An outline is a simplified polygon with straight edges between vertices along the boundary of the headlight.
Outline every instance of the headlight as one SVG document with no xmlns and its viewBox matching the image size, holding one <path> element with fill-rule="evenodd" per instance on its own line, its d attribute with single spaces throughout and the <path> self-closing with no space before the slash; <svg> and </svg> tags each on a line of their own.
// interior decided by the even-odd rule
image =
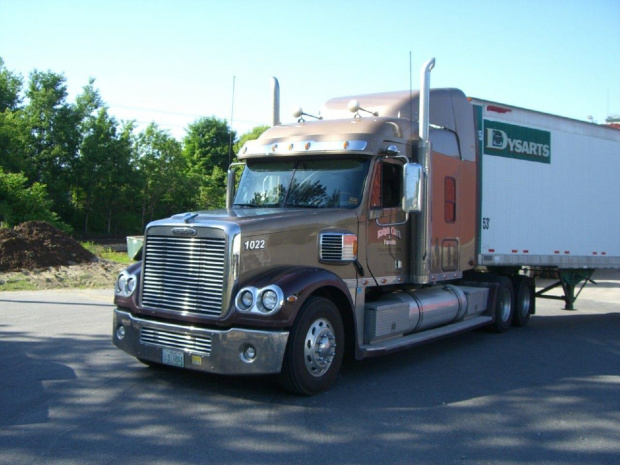
<svg viewBox="0 0 620 465">
<path fill-rule="evenodd" d="M 276 307 L 278 303 L 278 297 L 275 291 L 271 289 L 269 289 L 262 293 L 261 301 L 262 307 L 268 312 L 273 311 Z"/>
<path fill-rule="evenodd" d="M 127 297 L 131 296 L 134 292 L 136 288 L 137 284 L 137 276 L 130 274 L 123 270 L 119 275 L 116 281 L 115 290 L 115 295 L 123 297 Z"/>
<path fill-rule="evenodd" d="M 116 288 L 117 292 L 118 293 L 123 294 L 126 286 L 127 279 L 127 275 L 124 273 L 122 273 L 118 276 Z"/>
<path fill-rule="evenodd" d="M 246 290 L 241 295 L 241 302 L 244 307 L 249 308 L 252 306 L 253 302 L 253 296 L 251 292 Z"/>
<path fill-rule="evenodd" d="M 254 301 L 254 296 L 252 290 L 248 289 L 244 289 L 237 295 L 236 302 L 236 307 L 241 311 L 250 311 L 253 305 Z"/>
<path fill-rule="evenodd" d="M 272 314 L 280 310 L 284 302 L 282 289 L 275 285 L 271 285 L 265 288 L 259 289 L 252 287 L 244 288 L 240 290 L 235 299 L 235 306 L 239 312 L 250 313 L 265 315 Z"/>
<path fill-rule="evenodd" d="M 128 277 L 126 285 L 126 289 L 129 293 L 131 295 L 135 291 L 136 285 L 136 281 L 137 283 L 136 277 L 132 275 Z"/>
</svg>

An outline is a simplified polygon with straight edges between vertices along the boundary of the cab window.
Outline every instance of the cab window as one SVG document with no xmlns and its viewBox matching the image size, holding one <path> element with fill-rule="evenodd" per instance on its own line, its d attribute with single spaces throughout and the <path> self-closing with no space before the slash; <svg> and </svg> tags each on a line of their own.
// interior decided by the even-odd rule
<svg viewBox="0 0 620 465">
<path fill-rule="evenodd" d="M 398 163 L 388 160 L 384 160 L 376 165 L 373 177 L 370 205 L 371 208 L 392 208 L 401 206 L 402 194 L 401 190 L 402 178 L 402 165 Z"/>
</svg>

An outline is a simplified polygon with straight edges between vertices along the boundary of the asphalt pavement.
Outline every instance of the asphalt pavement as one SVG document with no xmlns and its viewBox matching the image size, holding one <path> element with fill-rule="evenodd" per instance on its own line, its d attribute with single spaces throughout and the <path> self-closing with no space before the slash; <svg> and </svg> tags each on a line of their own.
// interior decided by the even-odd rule
<svg viewBox="0 0 620 465">
<path fill-rule="evenodd" d="M 328 392 L 309 398 L 286 395 L 272 377 L 229 377 L 149 368 L 112 346 L 112 290 L 69 290 L 29 292 L 0 292 L 0 464 L 290 464 L 560 464 L 617 465 L 620 461 L 620 272 L 596 273 L 597 286 L 587 285 L 576 303 L 576 311 L 564 311 L 562 301 L 538 300 L 538 311 L 526 328 L 514 328 L 502 335 L 478 331 L 381 358 L 352 363 L 344 367 L 336 385 Z"/>
</svg>

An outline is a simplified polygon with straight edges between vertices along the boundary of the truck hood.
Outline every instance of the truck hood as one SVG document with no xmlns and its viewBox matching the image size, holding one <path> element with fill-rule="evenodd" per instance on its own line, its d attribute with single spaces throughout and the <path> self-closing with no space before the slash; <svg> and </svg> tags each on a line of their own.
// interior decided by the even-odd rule
<svg viewBox="0 0 620 465">
<path fill-rule="evenodd" d="M 167 219 L 156 221 L 148 226 L 161 225 L 205 226 L 224 226 L 232 223 L 237 224 L 246 235 L 262 234 L 285 230 L 289 232 L 311 229 L 329 229 L 330 226 L 358 221 L 355 210 L 346 209 L 288 208 L 240 208 L 238 209 L 227 209 L 194 212 L 175 215 Z"/>
</svg>

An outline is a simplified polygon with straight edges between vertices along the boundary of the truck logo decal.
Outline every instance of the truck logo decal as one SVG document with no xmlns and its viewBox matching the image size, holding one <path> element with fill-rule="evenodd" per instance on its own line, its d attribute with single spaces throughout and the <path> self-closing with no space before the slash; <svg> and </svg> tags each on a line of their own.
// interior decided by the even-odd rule
<svg viewBox="0 0 620 465">
<path fill-rule="evenodd" d="M 396 240 L 391 237 L 393 236 L 396 238 L 401 239 L 401 231 L 394 227 L 386 227 L 388 226 L 382 228 L 377 231 L 377 240 L 387 236 L 388 238 L 384 240 L 384 245 L 396 245 Z"/>
<path fill-rule="evenodd" d="M 197 232 L 195 229 L 191 228 L 183 227 L 179 227 L 181 228 L 173 228 L 172 231 L 173 236 L 174 235 L 189 236 L 196 236 Z"/>
<path fill-rule="evenodd" d="M 551 137 L 550 132 L 532 128 L 494 121 L 484 120 L 483 142 L 484 154 L 504 157 L 528 161 L 538 162 L 550 164 L 551 160 Z"/>
</svg>

